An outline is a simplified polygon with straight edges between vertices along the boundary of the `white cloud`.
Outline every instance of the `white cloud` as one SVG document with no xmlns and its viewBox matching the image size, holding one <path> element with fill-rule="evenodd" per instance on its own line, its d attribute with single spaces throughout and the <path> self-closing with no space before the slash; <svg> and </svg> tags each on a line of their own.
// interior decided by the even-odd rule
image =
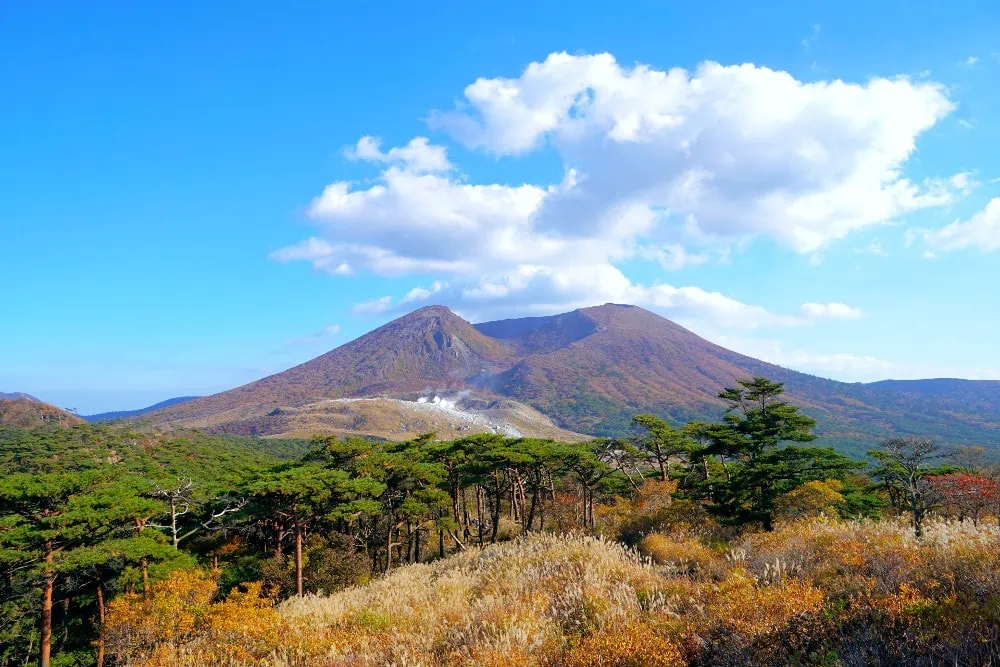
<svg viewBox="0 0 1000 667">
<path fill-rule="evenodd" d="M 413 288 L 405 295 L 401 301 L 404 304 L 419 301 L 425 301 L 431 297 L 445 290 L 449 285 L 445 282 L 435 280 L 429 288 L 417 287 Z"/>
<path fill-rule="evenodd" d="M 805 323 L 800 317 L 772 313 L 760 306 L 747 304 L 718 292 L 709 291 L 695 286 L 677 287 L 663 283 L 647 286 L 633 282 L 615 267 L 602 264 L 560 267 L 522 266 L 516 271 L 491 279 L 484 279 L 475 285 L 449 295 L 448 301 L 463 313 L 477 320 L 496 318 L 526 313 L 547 314 L 609 302 L 639 305 L 683 323 L 705 322 L 724 328 L 754 329 L 768 327 L 796 326 Z"/>
<path fill-rule="evenodd" d="M 655 260 L 665 271 L 677 271 L 689 266 L 697 266 L 711 261 L 712 257 L 708 252 L 692 252 L 685 249 L 683 245 L 676 243 L 668 243 L 658 247 L 643 247 L 638 254 L 644 258 Z"/>
<path fill-rule="evenodd" d="M 384 296 L 382 297 L 355 305 L 353 311 L 359 314 L 376 314 L 386 312 L 392 308 L 392 296 Z"/>
<path fill-rule="evenodd" d="M 912 233 L 910 241 L 914 237 L 922 238 L 928 253 L 932 254 L 975 248 L 985 252 L 992 252 L 1000 249 L 1000 198 L 993 198 L 987 204 L 984 209 L 965 221 L 956 221 L 944 227 L 934 230 L 919 230 Z"/>
<path fill-rule="evenodd" d="M 979 181 L 975 178 L 975 172 L 971 171 L 965 171 L 953 175 L 949 180 L 952 187 L 963 194 L 970 194 L 974 189 L 980 185 Z"/>
<path fill-rule="evenodd" d="M 842 303 L 831 302 L 829 303 L 814 303 L 810 302 L 802 305 L 801 310 L 806 317 L 811 318 L 821 318 L 854 319 L 859 318 L 862 314 L 860 310 Z"/>
<path fill-rule="evenodd" d="M 566 234 L 588 234 L 621 202 L 692 216 L 701 230 L 722 235 L 767 234 L 801 252 L 810 252 L 858 228 L 883 222 L 908 211 L 949 201 L 950 194 L 942 181 L 919 186 L 900 175 L 901 166 L 914 150 L 916 138 L 954 108 L 942 86 L 927 82 L 915 83 L 905 78 L 874 79 L 863 85 L 839 81 L 803 83 L 786 73 L 749 65 L 725 67 L 709 61 L 692 73 L 679 69 L 660 71 L 640 65 L 630 69 L 620 67 L 611 55 L 573 56 L 562 53 L 532 64 L 517 79 L 480 79 L 465 89 L 466 106 L 458 111 L 436 114 L 433 121 L 468 145 L 501 155 L 526 153 L 548 140 L 583 177 L 583 185 L 547 199 L 538 224 Z"/>
<path fill-rule="evenodd" d="M 855 252 L 859 254 L 868 254 L 881 257 L 888 257 L 888 253 L 878 240 L 871 242 L 867 247 L 856 249 Z"/>
<path fill-rule="evenodd" d="M 287 345 L 306 345 L 321 342 L 335 336 L 340 333 L 341 328 L 339 324 L 333 324 L 325 327 L 320 331 L 310 336 L 288 339 L 285 341 Z"/>
<path fill-rule="evenodd" d="M 452 166 L 447 157 L 446 147 L 430 144 L 426 137 L 414 137 L 406 146 L 392 148 L 387 152 L 380 151 L 381 141 L 378 137 L 364 136 L 355 145 L 345 149 L 344 154 L 348 159 L 395 165 L 417 173 L 445 172 L 451 170 Z"/>
<path fill-rule="evenodd" d="M 798 349 L 789 348 L 779 341 L 771 339 L 751 339 L 722 336 L 711 336 L 712 341 L 743 354 L 787 368 L 834 378 L 845 381 L 868 381 L 888 378 L 898 366 L 889 361 L 873 356 L 848 353 L 820 353 Z"/>
<path fill-rule="evenodd" d="M 717 344 L 740 353 L 787 368 L 848 382 L 866 382 L 887 379 L 919 379 L 931 377 L 962 377 L 972 379 L 1000 379 L 1000 368 L 962 367 L 943 364 L 890 360 L 871 355 L 841 352 L 830 353 L 791 348 L 779 340 L 722 335 L 709 331 L 701 334 Z"/>
<path fill-rule="evenodd" d="M 971 55 L 964 60 L 959 63 L 970 67 L 975 66 L 979 61 L 979 57 Z"/>
<path fill-rule="evenodd" d="M 918 137 L 954 109 L 943 86 L 929 81 L 915 82 L 904 77 L 872 79 L 861 84 L 838 81 L 801 82 L 788 73 L 747 64 L 727 67 L 707 61 L 694 71 L 620 66 L 610 54 L 574 56 L 559 52 L 529 66 L 516 78 L 479 79 L 465 89 L 465 101 L 453 111 L 431 113 L 430 122 L 467 146 L 499 156 L 517 156 L 549 145 L 563 161 L 564 176 L 551 182 L 477 183 L 449 162 L 446 149 L 422 137 L 388 150 L 369 135 L 344 152 L 350 158 L 380 165 L 378 177 L 362 184 L 344 180 L 329 184 L 307 209 L 319 230 L 315 237 L 272 254 L 279 261 L 304 260 L 325 273 L 431 274 L 451 286 L 434 293 L 436 299 L 481 312 L 500 307 L 498 300 L 551 312 L 612 299 L 647 305 L 669 314 L 685 313 L 742 326 L 779 326 L 803 320 L 803 315 L 779 315 L 733 300 L 743 308 L 725 308 L 709 289 L 632 282 L 618 267 L 626 259 L 652 261 L 671 271 L 726 258 L 731 249 L 765 236 L 798 253 L 814 254 L 858 229 L 886 223 L 913 210 L 950 203 L 964 191 L 959 181 L 942 178 L 916 183 L 902 174 Z M 362 312 L 383 312 L 393 307 L 391 299 L 359 306 Z M 400 303 L 429 298 L 418 288 Z"/>
<path fill-rule="evenodd" d="M 975 124 L 969 120 L 963 119 L 958 119 L 957 124 L 963 129 L 968 130 L 975 129 Z"/>
</svg>

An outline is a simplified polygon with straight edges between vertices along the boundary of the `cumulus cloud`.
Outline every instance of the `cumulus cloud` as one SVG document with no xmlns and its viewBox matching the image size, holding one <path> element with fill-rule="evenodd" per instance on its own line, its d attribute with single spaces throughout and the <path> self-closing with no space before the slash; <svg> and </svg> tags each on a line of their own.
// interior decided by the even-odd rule
<svg viewBox="0 0 1000 667">
<path fill-rule="evenodd" d="M 919 136 L 955 108 L 942 85 L 905 78 L 874 78 L 864 83 L 796 80 L 791 74 L 749 64 L 726 66 L 707 61 L 694 70 L 620 66 L 611 55 L 553 54 L 512 78 L 482 78 L 469 85 L 455 110 L 431 113 L 429 123 L 467 147 L 499 157 L 529 154 L 548 146 L 561 159 L 564 173 L 545 182 L 476 182 L 449 161 L 446 147 L 420 137 L 387 150 L 376 137 L 366 136 L 344 151 L 347 158 L 378 166 L 374 180 L 332 182 L 310 203 L 307 213 L 318 229 L 314 237 L 272 253 L 277 261 L 308 261 L 318 270 L 334 274 L 429 275 L 441 278 L 441 289 L 417 288 L 394 304 L 390 297 L 358 306 L 359 312 L 385 312 L 402 304 L 434 298 L 471 312 L 494 312 L 508 307 L 549 312 L 607 301 L 638 303 L 672 316 L 683 314 L 749 328 L 799 324 L 818 315 L 779 315 L 700 287 L 634 283 L 619 267 L 625 260 L 653 262 L 670 271 L 724 259 L 754 238 L 768 238 L 797 253 L 814 254 L 856 230 L 889 222 L 913 210 L 950 203 L 967 190 L 968 176 L 944 177 L 919 183 L 906 178 L 903 171 Z"/>
<path fill-rule="evenodd" d="M 642 65 L 623 69 L 609 54 L 574 56 L 562 53 L 532 64 L 517 79 L 481 79 L 466 88 L 463 108 L 433 116 L 435 123 L 469 146 L 502 155 L 526 153 L 549 141 L 584 178 L 581 186 L 550 197 L 539 217 L 540 226 L 566 233 L 592 234 L 613 207 L 624 201 L 656 211 L 691 216 L 701 231 L 732 236 L 763 233 L 800 252 L 811 252 L 859 228 L 876 224 L 916 209 L 949 202 L 952 196 L 945 181 L 917 184 L 901 176 L 902 165 L 913 152 L 916 138 L 954 108 L 941 85 L 904 79 L 874 79 L 862 85 L 838 81 L 800 82 L 789 74 L 751 65 L 723 66 L 709 61 L 692 73 L 679 69 L 660 71 Z"/>
<path fill-rule="evenodd" d="M 380 151 L 381 139 L 370 136 L 364 136 L 355 145 L 345 149 L 344 154 L 348 159 L 397 165 L 417 173 L 442 172 L 451 170 L 452 166 L 447 157 L 447 150 L 444 146 L 431 145 L 426 137 L 414 137 L 406 146 L 392 148 L 387 152 Z"/>
<path fill-rule="evenodd" d="M 932 254 L 975 248 L 985 252 L 992 252 L 1000 249 L 1000 198 L 992 198 L 983 209 L 967 220 L 960 220 L 935 230 L 918 230 L 911 234 L 910 241 L 915 236 L 923 239 L 927 252 Z"/>
<path fill-rule="evenodd" d="M 429 288 L 420 287 L 416 287 L 412 289 L 405 295 L 401 301 L 404 304 L 427 300 L 431 297 L 440 293 L 448 287 L 448 283 L 441 281 L 434 281 Z"/>
</svg>

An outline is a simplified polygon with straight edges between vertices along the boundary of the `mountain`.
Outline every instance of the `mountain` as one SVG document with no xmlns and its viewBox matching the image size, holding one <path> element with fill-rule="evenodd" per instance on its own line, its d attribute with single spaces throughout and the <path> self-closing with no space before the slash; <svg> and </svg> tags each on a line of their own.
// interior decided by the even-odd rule
<svg viewBox="0 0 1000 667">
<path fill-rule="evenodd" d="M 193 400 L 200 397 L 194 396 L 187 396 L 168 399 L 144 408 L 134 410 L 114 411 L 89 415 L 81 415 L 82 419 L 92 423 L 134 417 L 165 408 Z"/>
<path fill-rule="evenodd" d="M 18 392 L 8 393 L 0 392 L 0 400 L 8 400 L 12 401 L 15 400 L 24 399 L 35 402 L 42 402 L 33 396 L 22 392 Z"/>
<path fill-rule="evenodd" d="M 514 399 L 507 406 L 528 406 L 551 419 L 554 427 L 592 435 L 614 435 L 627 429 L 631 415 L 651 411 L 678 423 L 692 419 L 718 419 L 725 408 L 716 395 L 724 388 L 747 376 L 762 375 L 786 383 L 788 398 L 817 419 L 823 442 L 859 451 L 888 436 L 906 434 L 931 435 L 950 442 L 982 444 L 1000 450 L 1000 383 L 947 380 L 861 384 L 838 382 L 793 371 L 748 357 L 715 345 L 668 320 L 639 307 L 607 304 L 559 315 L 470 324 L 441 305 L 419 309 L 304 364 L 239 388 L 149 413 L 151 421 L 221 430 L 240 428 L 260 434 L 282 433 L 299 427 L 324 429 L 323 410 L 352 411 L 350 398 L 381 397 L 411 404 L 436 394 L 454 403 L 458 409 L 475 409 L 472 403 Z M 309 420 L 292 424 L 294 411 L 311 414 Z M 328 420 L 329 430 L 341 433 L 343 424 Z M 407 430 L 401 422 L 395 436 L 404 437 Z"/>
<path fill-rule="evenodd" d="M 42 402 L 30 397 L 24 397 L 11 400 L 0 398 L 0 427 L 16 427 L 32 429 L 48 425 L 71 426 L 84 423 L 82 419 L 57 407 Z"/>
</svg>

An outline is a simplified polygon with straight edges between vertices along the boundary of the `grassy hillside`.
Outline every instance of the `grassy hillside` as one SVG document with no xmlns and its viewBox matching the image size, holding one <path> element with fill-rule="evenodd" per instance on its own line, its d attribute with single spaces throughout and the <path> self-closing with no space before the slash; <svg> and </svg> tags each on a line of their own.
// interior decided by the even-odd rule
<svg viewBox="0 0 1000 667">
<path fill-rule="evenodd" d="M 84 420 L 72 414 L 54 406 L 29 398 L 19 398 L 14 400 L 8 400 L 0 399 L 0 427 L 40 428 L 48 425 L 65 426 L 70 426 L 84 423 Z"/>
<path fill-rule="evenodd" d="M 902 522 L 833 522 L 821 519 L 787 524 L 772 533 L 746 535 L 728 543 L 710 543 L 689 534 L 653 535 L 645 540 L 642 554 L 596 538 L 537 535 L 481 550 L 471 549 L 435 563 L 406 566 L 373 583 L 331 595 L 289 600 L 275 607 L 256 588 L 213 604 L 211 575 L 185 573 L 159 587 L 151 601 L 136 595 L 118 601 L 111 611 L 109 644 L 122 664 L 167 665 L 517 665 L 586 666 L 775 665 L 796 664 L 873 665 L 994 664 L 1000 656 L 1000 533 L 995 526 L 934 522 L 921 543 Z M 175 635 L 166 628 L 166 612 L 182 608 L 171 620 Z"/>
</svg>

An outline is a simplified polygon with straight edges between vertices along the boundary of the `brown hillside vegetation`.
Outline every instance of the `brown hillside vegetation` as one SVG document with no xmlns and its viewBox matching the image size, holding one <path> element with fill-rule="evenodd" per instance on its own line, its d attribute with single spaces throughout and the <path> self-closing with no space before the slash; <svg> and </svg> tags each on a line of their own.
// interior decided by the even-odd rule
<svg viewBox="0 0 1000 667">
<path fill-rule="evenodd" d="M 14 400 L 0 400 L 0 426 L 32 429 L 54 424 L 61 426 L 71 426 L 85 423 L 82 419 L 70 413 L 48 404 L 27 398 L 21 398 Z"/>
<path fill-rule="evenodd" d="M 208 424 L 224 429 L 269 434 L 301 431 L 280 420 L 264 419 L 273 412 L 315 406 L 324 400 L 357 397 L 387 397 L 409 400 L 435 393 L 445 396 L 466 392 L 490 401 L 504 396 L 525 403 L 551 418 L 560 429 L 595 435 L 617 435 L 627 428 L 630 416 L 648 411 L 678 422 L 717 418 L 723 410 L 718 391 L 747 376 L 763 375 L 785 383 L 789 399 L 820 421 L 825 442 L 859 448 L 870 439 L 905 434 L 935 436 L 952 442 L 1000 447 L 1000 382 L 962 382 L 961 392 L 935 391 L 940 381 L 855 384 L 832 381 L 788 370 L 724 349 L 655 314 L 638 307 L 609 304 L 555 316 L 516 319 L 472 325 L 442 306 L 423 307 L 309 362 L 242 387 L 151 413 L 148 418 L 155 423 L 188 426 Z"/>
<path fill-rule="evenodd" d="M 130 595 L 113 603 L 108 624 L 108 644 L 122 665 L 199 665 L 553 665 L 575 666 L 836 664 L 840 665 L 951 664 L 994 664 L 1000 657 L 1000 533 L 995 525 L 934 521 L 920 542 L 902 521 L 843 522 L 820 519 L 792 522 L 771 533 L 749 533 L 725 544 L 684 532 L 646 538 L 643 555 L 604 539 L 538 534 L 481 550 L 471 549 L 434 563 L 406 566 L 373 583 L 328 596 L 309 596 L 272 606 L 257 587 L 215 603 L 213 574 L 185 572 L 158 586 L 153 596 Z"/>
<path fill-rule="evenodd" d="M 253 412 L 240 408 L 190 421 L 186 425 L 218 434 L 255 435 L 308 438 L 318 433 L 330 433 L 345 436 L 373 436 L 402 442 L 422 433 L 435 433 L 440 439 L 453 439 L 479 433 L 500 433 L 515 437 L 523 435 L 567 441 L 581 440 L 587 437 L 557 427 L 549 418 L 527 405 L 508 399 L 486 400 L 459 400 L 455 406 L 448 402 L 435 404 L 432 397 L 422 403 L 389 398 L 361 398 L 327 399 L 295 408 L 279 408 L 262 415 L 253 416 Z"/>
</svg>

